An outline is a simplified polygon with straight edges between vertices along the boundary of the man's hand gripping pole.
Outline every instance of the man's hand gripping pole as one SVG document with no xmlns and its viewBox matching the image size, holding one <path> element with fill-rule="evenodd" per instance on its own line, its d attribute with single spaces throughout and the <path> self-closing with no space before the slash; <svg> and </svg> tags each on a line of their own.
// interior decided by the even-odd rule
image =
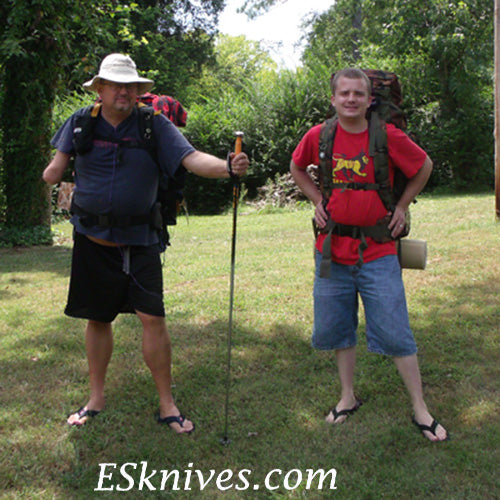
<svg viewBox="0 0 500 500">
<path fill-rule="evenodd" d="M 235 132 L 236 137 L 234 149 L 234 156 L 236 156 L 242 152 L 242 144 L 244 133 L 240 131 Z M 227 158 L 227 170 L 230 176 L 234 182 L 239 184 L 239 176 L 233 172 L 231 161 L 231 153 L 228 153 Z"/>
</svg>

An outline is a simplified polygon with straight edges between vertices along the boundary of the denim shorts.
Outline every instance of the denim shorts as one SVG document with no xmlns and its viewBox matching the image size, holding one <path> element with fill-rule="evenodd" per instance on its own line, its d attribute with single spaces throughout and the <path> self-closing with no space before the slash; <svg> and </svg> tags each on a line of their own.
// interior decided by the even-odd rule
<svg viewBox="0 0 500 500">
<path fill-rule="evenodd" d="M 331 263 L 331 278 L 321 278 L 318 273 L 322 255 L 316 251 L 316 271 L 313 294 L 314 298 L 314 322 L 312 340 L 313 347 L 322 350 L 342 349 L 353 347 L 357 344 L 356 332 L 358 324 L 358 296 L 362 300 L 365 312 L 367 345 L 370 352 L 399 357 L 413 355 L 418 351 L 409 323 L 408 313 L 401 271 L 397 256 L 389 255 L 364 264 L 360 267 Z"/>
</svg>

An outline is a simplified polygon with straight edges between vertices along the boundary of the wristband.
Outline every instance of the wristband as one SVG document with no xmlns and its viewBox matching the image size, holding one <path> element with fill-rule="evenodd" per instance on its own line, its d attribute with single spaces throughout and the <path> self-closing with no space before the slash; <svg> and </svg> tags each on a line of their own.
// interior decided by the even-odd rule
<svg viewBox="0 0 500 500">
<path fill-rule="evenodd" d="M 233 172 L 231 163 L 230 152 L 228 152 L 227 156 L 226 169 L 230 177 L 230 178 L 234 178 L 238 176 Z"/>
</svg>

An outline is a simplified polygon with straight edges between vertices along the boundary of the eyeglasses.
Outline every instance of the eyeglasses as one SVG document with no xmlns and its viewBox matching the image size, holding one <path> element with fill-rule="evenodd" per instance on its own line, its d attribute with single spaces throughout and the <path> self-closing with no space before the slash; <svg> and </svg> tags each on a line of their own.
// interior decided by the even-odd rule
<svg viewBox="0 0 500 500">
<path fill-rule="evenodd" d="M 128 92 L 137 92 L 138 88 L 138 84 L 136 83 L 122 83 L 107 81 L 103 81 L 102 79 L 102 84 L 108 86 L 112 91 L 117 92 L 121 90 L 123 88 Z"/>
</svg>

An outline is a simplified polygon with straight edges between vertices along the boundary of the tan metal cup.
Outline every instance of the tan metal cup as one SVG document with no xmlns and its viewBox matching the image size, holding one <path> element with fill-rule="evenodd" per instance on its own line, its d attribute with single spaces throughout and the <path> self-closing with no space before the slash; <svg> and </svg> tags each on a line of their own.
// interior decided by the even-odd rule
<svg viewBox="0 0 500 500">
<path fill-rule="evenodd" d="M 425 269 L 427 260 L 427 243 L 423 240 L 414 240 L 405 238 L 398 241 L 398 253 L 400 260 L 401 267 L 408 269 Z"/>
</svg>

